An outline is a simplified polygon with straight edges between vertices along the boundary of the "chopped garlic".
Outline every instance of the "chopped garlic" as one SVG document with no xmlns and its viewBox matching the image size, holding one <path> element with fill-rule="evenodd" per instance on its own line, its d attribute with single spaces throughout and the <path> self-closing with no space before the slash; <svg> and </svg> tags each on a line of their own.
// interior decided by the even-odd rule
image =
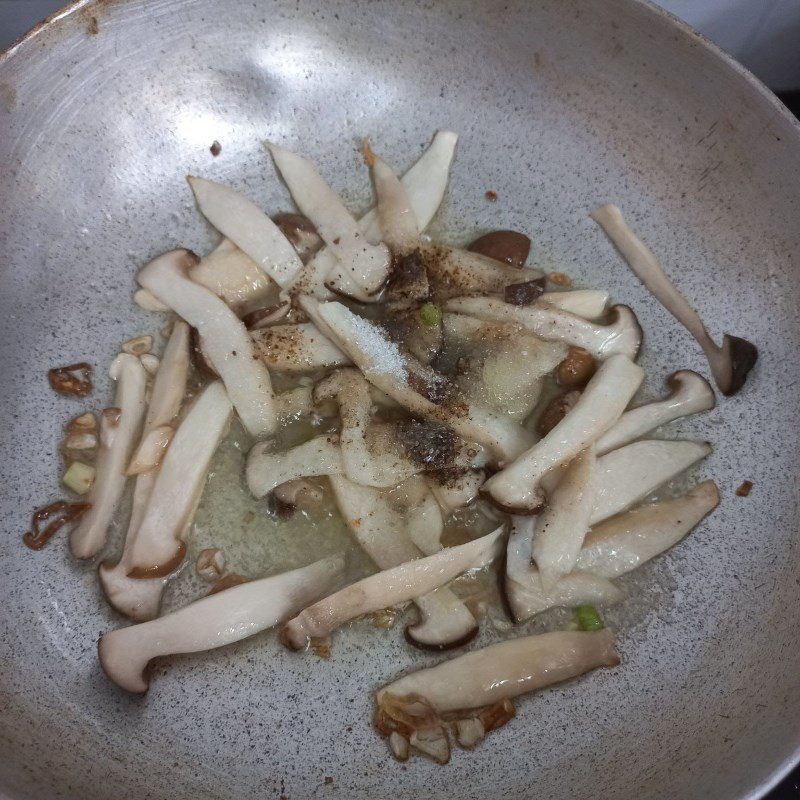
<svg viewBox="0 0 800 800">
<path fill-rule="evenodd" d="M 62 479 L 63 483 L 71 490 L 80 495 L 86 494 L 91 487 L 95 476 L 95 468 L 82 462 L 76 461 L 70 464 Z"/>
</svg>

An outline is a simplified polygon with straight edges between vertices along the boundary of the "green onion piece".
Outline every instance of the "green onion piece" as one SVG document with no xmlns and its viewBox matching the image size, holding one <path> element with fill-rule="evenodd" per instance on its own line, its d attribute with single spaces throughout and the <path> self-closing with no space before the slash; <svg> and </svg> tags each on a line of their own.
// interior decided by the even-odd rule
<svg viewBox="0 0 800 800">
<path fill-rule="evenodd" d="M 95 476 L 95 468 L 82 462 L 77 461 L 70 464 L 62 479 L 63 483 L 71 490 L 80 495 L 86 494 L 91 487 Z"/>
<path fill-rule="evenodd" d="M 580 605 L 575 610 L 577 623 L 580 629 L 584 631 L 595 631 L 603 629 L 603 623 L 595 607 L 591 605 Z"/>
<path fill-rule="evenodd" d="M 432 302 L 427 302 L 420 307 L 419 312 L 420 319 L 423 324 L 428 327 L 434 327 L 440 325 L 442 316 L 439 307 Z"/>
</svg>

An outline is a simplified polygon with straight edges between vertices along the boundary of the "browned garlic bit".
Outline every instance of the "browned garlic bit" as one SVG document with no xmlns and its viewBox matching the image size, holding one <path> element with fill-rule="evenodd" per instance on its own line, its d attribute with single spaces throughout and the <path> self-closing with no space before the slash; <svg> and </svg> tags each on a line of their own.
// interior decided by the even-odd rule
<svg viewBox="0 0 800 800">
<path fill-rule="evenodd" d="M 196 562 L 196 570 L 199 576 L 208 581 L 213 582 L 221 578 L 224 572 L 225 564 L 225 560 L 224 553 L 218 548 L 207 548 L 199 552 Z"/>
<path fill-rule="evenodd" d="M 142 335 L 124 342 L 121 346 L 122 351 L 138 357 L 150 352 L 153 344 L 153 337 L 150 335 Z"/>
<path fill-rule="evenodd" d="M 150 376 L 154 375 L 157 373 L 160 362 L 159 358 L 149 353 L 145 353 L 139 357 L 143 366 Z"/>
<path fill-rule="evenodd" d="M 63 367 L 49 369 L 48 378 L 51 388 L 56 392 L 63 395 L 81 397 L 88 395 L 92 390 L 92 366 L 85 362 L 81 362 Z"/>
</svg>

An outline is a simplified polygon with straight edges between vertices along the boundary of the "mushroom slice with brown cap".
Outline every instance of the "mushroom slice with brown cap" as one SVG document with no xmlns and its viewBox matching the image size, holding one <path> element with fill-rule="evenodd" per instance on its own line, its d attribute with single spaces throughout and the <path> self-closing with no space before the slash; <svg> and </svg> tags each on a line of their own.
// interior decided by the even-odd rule
<svg viewBox="0 0 800 800">
<path fill-rule="evenodd" d="M 198 207 L 211 224 L 253 260 L 266 275 L 281 287 L 287 286 L 302 268 L 302 262 L 295 249 L 280 229 L 255 203 L 229 187 L 201 178 L 189 176 L 188 180 L 196 199 Z"/>
<path fill-rule="evenodd" d="M 401 499 L 400 508 L 391 503 L 393 493 L 355 484 L 342 475 L 331 475 L 329 479 L 337 505 L 353 537 L 380 569 L 387 569 L 418 558 L 424 553 L 411 540 L 407 504 Z M 477 634 L 478 626 L 473 616 L 461 600 L 446 586 L 433 592 L 414 599 L 420 614 L 420 621 L 406 629 L 406 639 L 411 645 L 424 649 L 438 650 L 456 647 L 467 643 Z"/>
<path fill-rule="evenodd" d="M 724 335 L 721 348 L 713 341 L 698 313 L 693 309 L 667 276 L 660 262 L 627 224 L 619 208 L 614 205 L 603 205 L 589 216 L 600 225 L 610 240 L 645 286 L 662 305 L 684 326 L 700 345 L 709 363 L 716 384 L 725 395 L 733 395 L 742 388 L 749 372 L 754 366 L 758 357 L 758 350 L 750 341 L 728 334 Z"/>
<path fill-rule="evenodd" d="M 572 409 L 544 438 L 491 478 L 484 484 L 483 492 L 499 507 L 518 513 L 533 513 L 543 505 L 545 496 L 540 482 L 549 471 L 573 458 L 582 450 L 589 446 L 617 421 L 638 388 L 644 376 L 643 370 L 624 355 L 614 355 L 604 361 Z"/>
<path fill-rule="evenodd" d="M 246 468 L 246 481 L 251 494 L 257 498 L 264 497 L 280 485 L 299 478 L 342 474 L 344 467 L 338 436 L 330 435 L 317 436 L 306 442 L 282 452 L 272 451 L 273 443 L 269 441 L 256 444 L 248 454 Z"/>
<path fill-rule="evenodd" d="M 523 267 L 530 253 L 531 241 L 529 237 L 514 230 L 493 230 L 473 240 L 466 249 L 471 252 L 475 252 L 498 261 L 507 263 L 516 267 Z"/>
<path fill-rule="evenodd" d="M 711 453 L 712 447 L 705 442 L 662 440 L 643 440 L 612 451 L 597 460 L 594 488 L 594 503 L 589 524 L 593 525 L 642 501 L 660 486 L 679 475 L 692 465 Z"/>
<path fill-rule="evenodd" d="M 368 296 L 377 293 L 385 282 L 389 271 L 390 255 L 386 245 L 371 244 L 339 197 L 322 178 L 309 160 L 271 143 L 269 149 L 277 168 L 288 187 L 296 204 L 303 214 L 311 220 L 320 235 L 337 259 L 339 270 L 346 271 L 355 284 Z"/>
<path fill-rule="evenodd" d="M 534 281 L 542 277 L 542 273 L 537 270 L 515 267 L 474 252 L 428 242 L 421 242 L 418 249 L 427 274 L 433 298 L 438 302 L 443 302 L 451 298 L 474 294 L 502 294 L 506 286 Z"/>
<path fill-rule="evenodd" d="M 255 304 L 264 303 L 273 292 L 275 284 L 254 260 L 227 238 L 223 239 L 217 247 L 189 269 L 188 275 L 193 280 L 211 291 L 226 302 L 231 308 L 238 312 Z"/>
<path fill-rule="evenodd" d="M 545 292 L 537 299 L 541 302 L 570 313 L 591 320 L 596 320 L 605 314 L 609 299 L 609 293 L 604 290 L 590 290 L 586 289 L 555 292 Z"/>
<path fill-rule="evenodd" d="M 599 456 L 629 443 L 660 426 L 679 418 L 715 408 L 715 396 L 713 390 L 707 380 L 695 372 L 688 370 L 681 370 L 667 377 L 667 383 L 671 391 L 670 395 L 661 400 L 639 406 L 624 413 L 616 424 L 597 441 L 596 447 Z"/>
<path fill-rule="evenodd" d="M 324 244 L 312 222 L 304 215 L 292 212 L 286 212 L 273 215 L 273 220 L 278 226 L 297 251 L 304 265 Z"/>
<path fill-rule="evenodd" d="M 304 297 L 299 299 L 302 307 L 322 331 L 346 352 L 370 382 L 415 414 L 444 423 L 465 439 L 485 446 L 501 459 L 513 458 L 532 443 L 532 435 L 519 425 L 495 413 L 459 400 L 448 403 L 443 396 L 438 404 L 422 394 L 416 388 L 450 390 L 444 378 L 410 357 L 402 354 L 396 344 L 388 340 L 378 327 L 336 302 L 318 303 L 312 298 Z"/>
<path fill-rule="evenodd" d="M 320 331 L 313 323 L 276 325 L 251 331 L 250 336 L 257 354 L 270 369 L 282 372 L 297 373 L 311 372 L 318 369 L 342 366 L 351 363 L 347 355 L 324 335 Z"/>
<path fill-rule="evenodd" d="M 106 542 L 108 528 L 116 511 L 125 488 L 127 466 L 144 417 L 147 374 L 138 357 L 121 352 L 113 362 L 109 371 L 111 378 L 116 381 L 115 407 L 102 411 L 100 422 L 99 447 L 96 462 L 96 477 L 86 497 L 86 502 L 91 506 L 69 537 L 72 554 L 78 558 L 89 558 L 101 550 Z"/>
<path fill-rule="evenodd" d="M 196 256 L 185 250 L 175 250 L 158 257 L 143 268 L 138 275 L 138 282 L 167 304 L 190 325 L 197 328 L 204 351 L 211 360 L 211 365 L 221 378 L 232 402 L 247 431 L 253 436 L 261 436 L 271 433 L 277 424 L 271 381 L 265 365 L 255 354 L 252 342 L 244 326 L 224 301 L 189 278 L 186 271 L 197 261 Z"/>
<path fill-rule="evenodd" d="M 338 403 L 341 422 L 340 439 L 341 456 L 345 475 L 351 480 L 362 485 L 387 488 L 396 485 L 420 471 L 421 467 L 406 457 L 396 442 L 396 438 L 383 436 L 376 442 L 370 442 L 368 436 L 370 428 L 372 403 L 369 384 L 358 369 L 348 368 L 335 371 L 315 385 L 313 396 L 316 404 L 332 399 Z M 381 426 L 381 430 L 393 430 L 392 426 Z"/>
<path fill-rule="evenodd" d="M 576 568 L 606 578 L 615 578 L 635 569 L 671 547 L 682 539 L 719 504 L 720 498 L 715 481 L 707 480 L 680 496 L 639 507 L 611 518 L 593 528 L 586 537 L 576 564 Z"/>
<path fill-rule="evenodd" d="M 274 498 L 281 508 L 291 512 L 301 505 L 318 505 L 324 498 L 323 489 L 304 478 L 298 478 L 286 482 L 277 486 L 273 491 Z"/>
<path fill-rule="evenodd" d="M 157 475 L 157 469 L 138 475 L 134 487 L 132 506 L 123 552 L 116 565 L 104 561 L 98 568 L 98 576 L 103 590 L 110 604 L 119 612 L 132 619 L 139 621 L 153 618 L 157 615 L 163 588 L 166 578 L 138 579 L 128 577 L 132 548 Z M 173 422 L 179 411 L 185 395 L 190 362 L 189 349 L 189 326 L 181 320 L 175 320 L 153 383 L 145 420 L 143 439 L 152 431 Z"/>
<path fill-rule="evenodd" d="M 98 643 L 98 654 L 102 668 L 112 681 L 127 691 L 140 693 L 147 691 L 149 684 L 145 669 L 152 659 L 167 655 L 200 652 L 220 647 L 250 637 L 291 617 L 308 604 L 335 587 L 343 574 L 344 560 L 341 555 L 334 555 L 292 571 L 245 583 L 205 597 L 177 611 L 155 620 L 102 634 Z"/>
<path fill-rule="evenodd" d="M 152 578 L 165 576 L 176 569 L 185 555 L 186 546 L 182 539 L 193 514 L 205 483 L 210 460 L 229 425 L 231 413 L 231 403 L 222 384 L 215 381 L 205 389 L 188 411 L 172 440 L 152 489 L 143 517 L 132 544 L 128 575 L 135 578 Z"/>
<path fill-rule="evenodd" d="M 359 616 L 403 603 L 438 589 L 462 573 L 483 568 L 495 559 L 501 549 L 503 528 L 500 527 L 492 533 L 457 547 L 445 548 L 432 555 L 402 564 L 372 575 L 346 587 L 306 608 L 284 626 L 281 635 L 282 642 L 291 649 L 303 649 L 311 639 L 326 637 L 343 624 Z"/>
<path fill-rule="evenodd" d="M 449 300 L 445 303 L 446 310 L 475 317 L 486 321 L 513 323 L 520 325 L 538 337 L 548 340 L 562 341 L 571 346 L 581 347 L 597 359 L 604 359 L 620 353 L 634 359 L 638 353 L 642 337 L 641 327 L 631 309 L 623 305 L 613 306 L 611 310 L 613 317 L 609 325 L 593 322 L 538 300 L 527 306 L 516 306 L 491 297 L 460 297 Z"/>
<path fill-rule="evenodd" d="M 556 487 L 548 497 L 548 504 L 543 513 L 538 516 L 532 542 L 532 555 L 539 572 L 542 589 L 546 592 L 552 591 L 559 579 L 572 571 L 585 536 L 589 528 L 590 520 L 595 501 L 595 473 L 597 466 L 594 449 L 591 445 L 571 460 Z"/>
<path fill-rule="evenodd" d="M 447 131 L 440 131 L 435 134 L 430 146 L 400 180 L 406 189 L 416 219 L 418 232 L 422 232 L 429 224 L 440 204 L 446 188 L 457 139 L 457 134 Z M 330 248 L 325 247 L 312 258 L 282 295 L 287 299 L 304 293 L 320 299 L 329 299 L 331 294 L 324 284 L 328 276 L 339 262 Z M 369 243 L 375 244 L 380 241 L 381 233 L 376 211 L 372 209 L 358 221 L 358 227 Z"/>
<path fill-rule="evenodd" d="M 523 637 L 495 644 L 457 657 L 432 667 L 411 673 L 376 691 L 377 714 L 384 732 L 395 726 L 395 730 L 409 734 L 413 731 L 430 729 L 440 724 L 442 716 L 476 709 L 571 679 L 599 667 L 613 667 L 619 663 L 613 630 L 606 629 L 595 632 L 573 632 L 561 631 Z"/>
</svg>

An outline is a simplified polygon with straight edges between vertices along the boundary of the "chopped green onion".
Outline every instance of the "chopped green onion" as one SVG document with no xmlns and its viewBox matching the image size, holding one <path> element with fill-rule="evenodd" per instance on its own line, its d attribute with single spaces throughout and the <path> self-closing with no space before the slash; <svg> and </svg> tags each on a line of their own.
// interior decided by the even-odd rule
<svg viewBox="0 0 800 800">
<path fill-rule="evenodd" d="M 62 479 L 63 483 L 71 490 L 80 495 L 86 494 L 91 487 L 95 476 L 95 468 L 82 462 L 76 461 L 69 466 Z"/>
<path fill-rule="evenodd" d="M 603 623 L 595 607 L 591 605 L 580 605 L 575 610 L 577 623 L 580 629 L 584 631 L 594 631 L 603 629 Z"/>
<path fill-rule="evenodd" d="M 442 317 L 440 309 L 433 303 L 427 302 L 420 307 L 419 312 L 420 320 L 425 326 L 432 327 L 440 325 Z"/>
</svg>

